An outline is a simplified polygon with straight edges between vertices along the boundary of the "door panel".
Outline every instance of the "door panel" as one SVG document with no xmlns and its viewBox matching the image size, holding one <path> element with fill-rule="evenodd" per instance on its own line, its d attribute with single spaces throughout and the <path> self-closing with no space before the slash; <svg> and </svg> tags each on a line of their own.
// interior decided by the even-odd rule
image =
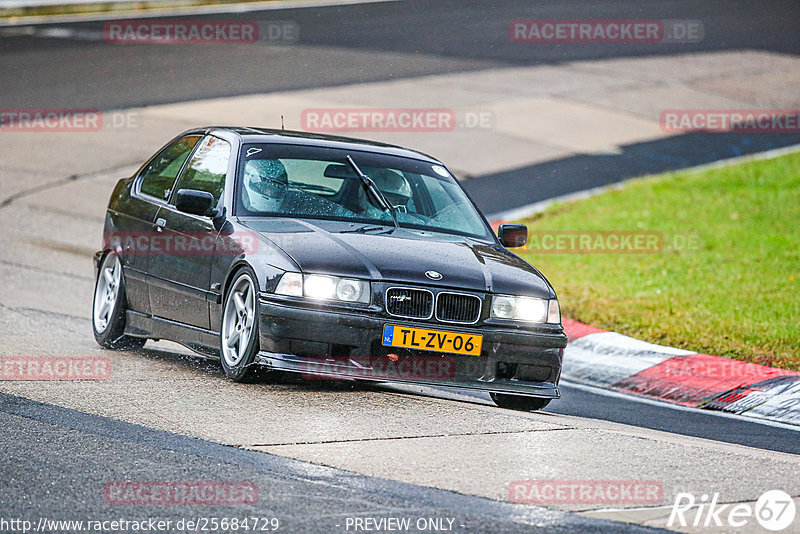
<svg viewBox="0 0 800 534">
<path fill-rule="evenodd" d="M 112 215 L 115 225 L 114 234 L 108 237 L 111 248 L 118 251 L 125 275 L 125 288 L 128 309 L 150 315 L 150 306 L 146 276 L 148 260 L 148 255 L 140 250 L 139 241 L 139 236 L 147 236 L 152 230 L 152 224 L 158 210 L 159 206 L 148 201 L 136 198 L 131 198 L 128 206 L 124 213 L 118 212 Z"/>
<path fill-rule="evenodd" d="M 211 218 L 187 214 L 178 211 L 174 205 L 174 194 L 183 188 L 211 192 L 218 206 L 224 189 L 232 149 L 227 142 L 212 136 L 205 136 L 179 177 L 172 191 L 172 201 L 158 211 L 153 229 L 156 240 L 162 244 L 150 257 L 148 280 L 151 311 L 153 315 L 206 329 L 210 329 L 208 294 L 210 290 L 211 269 L 218 232 Z"/>
<path fill-rule="evenodd" d="M 166 191 L 171 191 L 181 169 L 193 149 L 203 136 L 192 135 L 181 138 L 170 144 L 155 155 L 133 182 L 125 193 L 118 195 L 109 210 L 109 214 L 112 220 L 111 235 L 106 235 L 107 245 L 119 253 L 125 274 L 125 284 L 128 309 L 150 315 L 149 289 L 146 282 L 150 253 L 147 245 L 153 230 L 153 225 L 157 212 L 167 199 Z"/>
<path fill-rule="evenodd" d="M 160 231 L 154 223 L 153 228 L 157 235 L 154 239 L 157 248 L 150 257 L 148 281 L 151 313 L 156 316 L 208 329 L 209 323 L 208 303 L 205 295 L 210 289 L 210 275 L 211 263 L 217 232 L 209 218 L 195 216 L 179 212 L 172 206 L 166 206 L 159 210 L 156 220 L 164 221 Z"/>
</svg>

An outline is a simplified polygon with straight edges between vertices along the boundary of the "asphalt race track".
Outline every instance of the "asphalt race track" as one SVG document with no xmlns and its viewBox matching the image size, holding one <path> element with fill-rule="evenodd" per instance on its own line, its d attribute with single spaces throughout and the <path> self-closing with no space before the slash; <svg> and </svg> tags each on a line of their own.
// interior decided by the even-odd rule
<svg viewBox="0 0 800 534">
<path fill-rule="evenodd" d="M 102 42 L 103 21 L 68 26 L 100 35 L 90 39 L 40 37 L 4 39 L 0 66 L 4 72 L 3 107 L 79 107 L 114 109 L 214 97 L 318 87 L 507 66 L 554 64 L 583 60 L 730 50 L 754 49 L 793 54 L 800 50 L 800 18 L 797 4 L 789 0 L 770 2 L 769 9 L 745 0 L 724 1 L 700 5 L 690 1 L 644 3 L 628 0 L 596 4 L 588 14 L 584 2 L 544 2 L 522 6 L 513 0 L 485 2 L 449 0 L 407 1 L 225 15 L 224 20 L 294 21 L 300 26 L 300 47 L 260 45 L 257 50 L 209 44 L 199 56 L 192 46 L 158 47 L 111 47 Z M 625 44 L 569 46 L 560 44 L 532 47 L 518 46 L 508 40 L 508 22 L 518 19 L 589 19 L 690 19 L 703 21 L 705 33 L 702 42 L 668 44 L 656 47 L 644 44 Z M 8 52 L 19 54 L 27 60 L 22 62 Z M 201 18 L 216 20 L 224 17 L 209 15 Z"/>
<path fill-rule="evenodd" d="M 234 117 L 262 116 L 261 98 L 332 102 L 348 92 L 399 94 L 418 84 L 450 92 L 447 80 L 462 77 L 452 96 L 459 99 L 472 76 L 535 69 L 592 76 L 592 65 L 669 65 L 678 55 L 695 53 L 702 59 L 690 68 L 710 69 L 701 89 L 715 97 L 717 57 L 729 69 L 738 56 L 792 62 L 800 55 L 800 5 L 796 2 L 598 2 L 588 11 L 585 2 L 445 1 L 376 2 L 197 16 L 207 20 L 293 21 L 301 30 L 298 42 L 233 45 L 121 46 L 103 42 L 103 21 L 0 27 L 0 108 L 137 110 L 141 128 L 88 134 L 0 132 L 0 210 L 7 230 L 0 238 L 0 356 L 108 356 L 114 365 L 111 379 L 99 383 L 0 382 L 0 532 L 3 519 L 54 520 L 227 517 L 277 517 L 284 532 L 353 532 L 352 518 L 441 518 L 457 532 L 639 532 L 664 527 L 677 492 L 720 493 L 720 502 L 753 503 L 768 489 L 786 490 L 800 505 L 800 445 L 798 430 L 614 395 L 567 383 L 561 398 L 539 413 L 515 413 L 494 407 L 485 395 L 401 386 L 361 387 L 327 382 L 239 385 L 226 381 L 219 367 L 166 342 L 150 343 L 141 352 L 114 353 L 97 348 L 91 334 L 92 254 L 100 242 L 104 210 L 112 185 L 174 134 L 231 112 Z M 508 165 L 488 164 L 463 183 L 487 215 L 649 173 L 683 168 L 800 144 L 800 134 L 689 134 L 628 137 L 613 150 L 561 150 Z M 507 39 L 510 20 L 531 19 L 669 19 L 702 21 L 705 35 L 700 42 L 659 44 L 601 44 L 518 46 Z M 509 503 L 508 483 L 527 480 L 659 480 L 665 489 L 662 506 L 617 508 L 589 504 L 523 505 Z M 103 486 L 121 480 L 249 481 L 259 487 L 259 502 L 240 506 L 118 506 L 103 500 Z M 750 99 L 763 107 L 787 109 L 798 99 L 792 71 L 783 79 L 754 81 L 767 89 Z M 440 133 L 434 144 L 459 146 Z M 397 139 L 414 147 L 420 138 L 409 136 Z M 800 532 L 799 522 L 785 532 Z"/>
<path fill-rule="evenodd" d="M 511 533 L 534 527 L 546 528 L 548 532 L 602 532 L 611 529 L 620 532 L 651 532 L 649 529 L 539 509 L 522 509 L 510 504 L 356 474 L 256 452 L 234 449 L 218 444 L 0 394 L 0 418 L 4 430 L 2 439 L 6 468 L 3 473 L 6 483 L 1 491 L 4 516 L 75 520 L 118 517 L 119 509 L 99 498 L 95 490 L 110 475 L 125 478 L 133 469 L 156 470 L 164 480 L 189 479 L 247 480 L 258 484 L 261 502 L 268 501 L 269 507 L 249 505 L 236 508 L 236 516 L 278 519 L 279 531 L 300 532 L 325 532 L 345 529 L 347 517 L 392 515 L 398 517 L 452 518 L 453 530 L 464 531 Z M 230 507 L 183 507 L 158 506 L 138 513 L 126 514 L 131 521 L 152 517 L 175 524 L 187 517 L 231 517 Z M 48 492 L 47 487 L 73 487 L 70 496 Z"/>
<path fill-rule="evenodd" d="M 604 420 L 656 430 L 793 454 L 800 454 L 800 447 L 795 429 L 783 425 L 775 426 L 763 422 L 712 412 L 679 407 L 650 399 L 644 399 L 563 381 L 559 387 L 563 398 L 549 405 L 542 412 Z M 462 391 L 454 399 L 466 402 L 492 403 L 488 395 L 480 392 Z M 435 390 L 423 388 L 424 394 L 451 397 L 446 390 Z M 413 392 L 415 387 L 400 388 L 400 390 Z"/>
<path fill-rule="evenodd" d="M 629 1 L 594 5 L 590 16 L 596 19 L 634 18 L 645 12 L 649 19 L 700 20 L 705 32 L 701 42 L 649 44 L 546 44 L 529 48 L 508 41 L 508 21 L 532 18 L 580 19 L 588 16 L 581 2 L 543 3 L 522 8 L 515 2 L 395 1 L 309 9 L 293 9 L 225 15 L 224 19 L 262 22 L 291 21 L 302 31 L 298 43 L 259 43 L 255 46 L 204 45 L 202 55 L 192 46 L 122 46 L 103 43 L 104 21 L 68 24 L 71 33 L 63 34 L 64 24 L 38 26 L 32 35 L 21 35 L 18 28 L 1 29 L 3 53 L 0 57 L 0 70 L 6 74 L 1 88 L 4 108 L 82 108 L 110 110 L 199 99 L 334 86 L 495 68 L 562 64 L 622 57 L 630 58 L 753 49 L 793 55 L 800 49 L 800 8 L 792 1 L 771 2 L 768 10 L 746 1 L 729 1 L 700 5 L 687 1 L 645 4 Z M 688 167 L 800 143 L 799 134 L 715 134 L 692 133 L 624 146 L 620 154 L 582 154 L 482 176 L 465 185 L 487 215 L 523 205 L 637 176 Z M 511 186 L 500 192 L 493 185 L 501 181 Z M 221 17 L 208 14 L 197 19 L 217 20 Z"/>
</svg>

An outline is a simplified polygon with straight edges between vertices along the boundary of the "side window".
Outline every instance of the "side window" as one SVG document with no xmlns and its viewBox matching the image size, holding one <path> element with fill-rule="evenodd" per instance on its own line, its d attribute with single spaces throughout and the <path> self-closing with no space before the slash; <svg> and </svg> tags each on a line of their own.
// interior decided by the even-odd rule
<svg viewBox="0 0 800 534">
<path fill-rule="evenodd" d="M 175 191 L 182 189 L 190 189 L 208 192 L 213 195 L 216 203 L 218 203 L 224 189 L 226 176 L 232 148 L 228 142 L 212 136 L 207 136 L 202 142 L 192 157 L 184 172 L 180 177 L 175 187 Z"/>
<path fill-rule="evenodd" d="M 183 164 L 196 144 L 202 136 L 187 136 L 175 142 L 160 152 L 151 162 L 143 172 L 140 187 L 140 192 L 165 201 L 169 196 L 176 178 Z"/>
</svg>

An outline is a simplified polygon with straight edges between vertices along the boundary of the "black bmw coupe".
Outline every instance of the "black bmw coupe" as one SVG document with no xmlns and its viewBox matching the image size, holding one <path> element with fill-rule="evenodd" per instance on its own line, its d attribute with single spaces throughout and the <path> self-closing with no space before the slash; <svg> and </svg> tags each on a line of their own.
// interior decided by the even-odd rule
<svg viewBox="0 0 800 534">
<path fill-rule="evenodd" d="M 93 332 L 100 346 L 116 349 L 139 348 L 149 339 L 169 339 L 207 356 L 219 358 L 228 378 L 240 382 L 290 371 L 311 378 L 409 382 L 488 391 L 499 406 L 524 410 L 540 409 L 559 396 L 558 385 L 566 342 L 555 291 L 539 271 L 506 249 L 524 245 L 528 230 L 522 225 L 500 225 L 496 234 L 445 166 L 427 155 L 394 146 L 354 139 L 279 130 L 211 127 L 187 131 L 165 145 L 131 177 L 120 180 L 113 191 L 105 218 L 103 249 L 94 256 L 97 275 L 93 311 Z"/>
</svg>

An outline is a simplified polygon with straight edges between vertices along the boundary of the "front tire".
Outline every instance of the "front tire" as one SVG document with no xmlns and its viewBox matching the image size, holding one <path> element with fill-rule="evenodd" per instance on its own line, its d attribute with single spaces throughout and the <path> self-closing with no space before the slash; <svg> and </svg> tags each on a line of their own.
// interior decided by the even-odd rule
<svg viewBox="0 0 800 534">
<path fill-rule="evenodd" d="M 221 363 L 227 377 L 236 382 L 252 382 L 257 376 L 257 365 L 253 364 L 259 350 L 258 309 L 257 287 L 254 276 L 249 269 L 244 268 L 234 278 L 226 295 L 222 312 L 222 322 L 220 330 L 220 345 Z"/>
<path fill-rule="evenodd" d="M 147 339 L 128 336 L 124 334 L 126 322 L 127 303 L 121 262 L 115 253 L 111 252 L 105 256 L 98 272 L 94 294 L 92 318 L 94 336 L 98 344 L 104 348 L 116 350 L 130 350 L 141 349 Z"/>
<path fill-rule="evenodd" d="M 491 392 L 490 396 L 497 406 L 503 408 L 521 411 L 534 411 L 542 409 L 548 405 L 551 399 L 531 397 L 525 396 L 508 394 Z"/>
</svg>

